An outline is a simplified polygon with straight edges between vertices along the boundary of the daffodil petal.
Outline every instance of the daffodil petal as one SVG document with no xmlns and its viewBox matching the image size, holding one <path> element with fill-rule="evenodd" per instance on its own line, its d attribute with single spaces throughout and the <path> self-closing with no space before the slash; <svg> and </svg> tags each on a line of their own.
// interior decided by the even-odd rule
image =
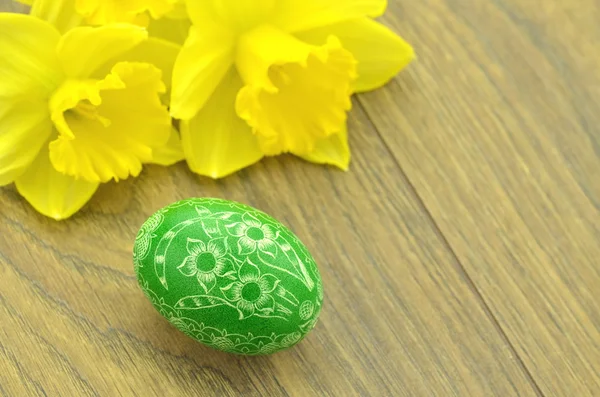
<svg viewBox="0 0 600 397">
<path fill-rule="evenodd" d="M 306 64 L 308 58 L 315 51 L 315 47 L 307 44 L 281 30 L 267 25 L 258 27 L 243 34 L 239 40 L 236 58 L 236 65 L 245 84 L 251 84 L 275 92 L 279 89 L 274 85 L 269 72 L 271 68 L 289 63 Z M 319 56 L 323 58 L 325 54 Z"/>
<path fill-rule="evenodd" d="M 171 85 L 174 63 L 182 46 L 157 38 L 150 38 L 142 42 L 131 50 L 125 53 L 118 59 L 114 62 L 126 61 L 133 62 L 143 62 L 152 64 L 162 71 L 162 77 L 169 90 Z"/>
<path fill-rule="evenodd" d="M 47 149 L 41 151 L 35 160 L 23 175 L 16 179 L 16 186 L 20 194 L 39 212 L 46 216 L 59 220 L 68 218 L 84 206 L 90 199 L 98 188 L 99 184 L 76 179 L 56 171 L 49 160 Z"/>
<path fill-rule="evenodd" d="M 323 26 L 331 25 L 342 21 L 354 19 L 367 16 L 374 18 L 380 16 L 384 13 L 387 6 L 387 0 L 279 0 L 277 11 L 271 23 L 289 32 L 297 32 Z"/>
<path fill-rule="evenodd" d="M 76 0 L 75 4 L 77 12 L 83 15 L 88 23 L 92 25 L 103 25 L 122 22 L 125 23 L 139 23 L 141 17 L 146 11 L 155 19 L 159 18 L 173 10 L 174 6 L 175 0 Z"/>
<path fill-rule="evenodd" d="M 47 109 L 46 100 L 22 99 L 0 100 L 0 187 L 13 182 L 17 177 L 24 173 L 27 167 L 34 161 L 42 146 L 46 142 L 52 131 L 52 124 Z"/>
<path fill-rule="evenodd" d="M 324 45 L 318 46 L 309 45 L 289 34 L 269 26 L 262 26 L 244 34 L 239 41 L 236 61 L 236 65 L 245 84 L 236 99 L 236 113 L 250 125 L 257 136 L 262 151 L 267 155 L 275 155 L 287 152 L 302 154 L 310 153 L 314 148 L 316 141 L 339 131 L 340 126 L 346 121 L 346 113 L 351 107 L 352 83 L 356 76 L 356 63 L 351 53 L 344 49 L 338 39 L 331 35 Z"/>
<path fill-rule="evenodd" d="M 216 29 L 204 34 L 197 31 L 196 27 L 192 27 L 188 38 L 175 62 L 173 74 L 173 82 L 171 102 L 171 113 L 174 118 L 185 120 L 193 118 L 211 96 L 233 63 L 234 55 L 234 37 L 229 33 Z"/>
<path fill-rule="evenodd" d="M 160 19 L 151 21 L 148 26 L 148 30 L 150 37 L 154 37 L 172 42 L 181 45 L 185 42 L 191 27 L 191 21 L 186 18 L 173 18 L 165 17 Z"/>
<path fill-rule="evenodd" d="M 167 143 L 167 144 L 153 149 L 152 156 L 150 163 L 157 164 L 165 166 L 169 166 L 181 161 L 185 158 L 182 147 L 180 136 L 178 131 L 174 128 L 172 128 L 171 134 Z"/>
<path fill-rule="evenodd" d="M 264 156 L 259 148 L 258 143 L 249 126 L 236 115 L 234 108 L 236 95 L 243 83 L 234 68 L 231 68 L 211 98 L 200 112 L 191 121 L 182 121 L 181 128 L 183 149 L 190 169 L 198 174 L 215 178 L 221 178 L 253 164 L 260 160 Z"/>
<path fill-rule="evenodd" d="M 354 88 L 358 92 L 373 90 L 384 85 L 413 60 L 415 56 L 413 48 L 399 36 L 383 25 L 368 18 L 361 18 L 354 20 L 348 21 L 299 33 L 296 35 L 299 39 L 315 45 L 323 43 L 330 35 L 334 35 L 340 39 L 344 48 L 351 52 L 357 61 L 358 78 L 355 82 Z"/>
<path fill-rule="evenodd" d="M 0 13 L 0 55 L 0 92 L 0 186 L 8 184 L 24 172 L 26 168 L 36 157 L 41 147 L 48 138 L 52 129 L 47 105 L 47 101 L 53 91 L 60 83 L 62 76 L 55 51 L 60 35 L 50 24 L 30 16 L 18 14 Z"/>
<path fill-rule="evenodd" d="M 59 32 L 48 23 L 27 15 L 8 13 L 0 13 L 0 65 L 0 99 L 28 96 L 38 98 L 47 97 L 60 83 L 63 77 L 58 59 L 55 52 L 60 38 Z"/>
<path fill-rule="evenodd" d="M 164 16 L 166 17 L 164 18 L 173 19 L 189 19 L 188 13 L 187 10 L 186 1 L 184 0 L 175 0 L 174 6 L 172 10 Z"/>
<path fill-rule="evenodd" d="M 160 101 L 159 94 L 165 91 L 160 70 L 149 64 L 139 63 L 118 63 L 113 69 L 112 73 L 102 80 L 68 81 L 56 92 L 50 102 L 53 121 L 60 133 L 58 139 L 50 143 L 50 157 L 53 165 L 60 172 L 94 182 L 106 182 L 112 179 L 118 180 L 137 175 L 141 172 L 142 164 L 152 161 L 152 150 L 165 145 L 168 141 L 172 126 L 170 117 L 166 108 Z"/>
<path fill-rule="evenodd" d="M 350 161 L 350 151 L 348 143 L 347 127 L 345 123 L 341 132 L 325 138 L 317 142 L 314 149 L 311 153 L 304 155 L 299 155 L 299 157 L 311 162 L 319 164 L 326 164 L 335 166 L 347 172 Z"/>
<path fill-rule="evenodd" d="M 241 32 L 254 26 L 268 22 L 277 8 L 280 0 L 236 0 L 233 2 L 230 0 L 204 0 L 200 1 L 187 1 L 188 13 L 193 22 L 197 27 L 202 28 L 211 23 L 216 23 L 234 31 Z"/>
<path fill-rule="evenodd" d="M 75 0 L 36 0 L 33 5 L 30 11 L 31 15 L 49 22 L 62 33 L 63 33 L 74 27 L 79 26 L 82 22 L 82 16 L 75 11 Z"/>
<path fill-rule="evenodd" d="M 153 65 L 162 71 L 162 79 L 166 86 L 167 90 L 162 98 L 164 103 L 168 104 L 170 97 L 170 93 L 173 70 L 174 63 L 181 46 L 171 42 L 157 38 L 150 37 L 129 50 L 108 61 L 106 64 L 99 68 L 95 75 L 104 77 L 110 73 L 115 64 L 122 62 L 137 62 L 148 63 Z"/>
<path fill-rule="evenodd" d="M 94 77 L 94 73 L 103 65 L 112 59 L 119 56 L 135 47 L 148 37 L 145 29 L 131 25 L 117 24 L 100 27 L 78 27 L 69 31 L 62 37 L 58 46 L 58 55 L 66 75 L 71 78 L 87 78 Z"/>
</svg>

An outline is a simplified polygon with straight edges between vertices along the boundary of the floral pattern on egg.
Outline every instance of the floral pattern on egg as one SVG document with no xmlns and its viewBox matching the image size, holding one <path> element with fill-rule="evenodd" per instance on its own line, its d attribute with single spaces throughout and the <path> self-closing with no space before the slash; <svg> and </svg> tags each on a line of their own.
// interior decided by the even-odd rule
<svg viewBox="0 0 600 397">
<path fill-rule="evenodd" d="M 174 203 L 158 211 L 141 228 L 134 246 L 134 266 L 141 288 L 157 310 L 172 324 L 187 335 L 211 347 L 228 352 L 248 355 L 269 354 L 288 348 L 299 342 L 315 326 L 322 307 L 322 282 L 316 263 L 300 240 L 285 226 L 268 215 L 244 204 L 214 198 L 194 198 Z"/>
</svg>

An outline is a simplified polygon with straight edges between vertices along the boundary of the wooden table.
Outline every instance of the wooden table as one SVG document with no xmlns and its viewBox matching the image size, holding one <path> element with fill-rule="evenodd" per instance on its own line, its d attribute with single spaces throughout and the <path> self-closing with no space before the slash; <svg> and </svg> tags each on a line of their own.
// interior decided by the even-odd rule
<svg viewBox="0 0 600 397">
<path fill-rule="evenodd" d="M 0 189 L 0 395 L 11 396 L 189 396 L 263 395 L 268 396 L 600 396 L 600 23 L 600 5 L 597 0 L 546 1 L 532 0 L 391 0 L 384 22 L 413 43 L 420 58 L 384 89 L 357 97 L 349 124 L 354 160 L 349 173 L 312 165 L 290 157 L 272 158 L 224 180 L 214 181 L 194 176 L 183 163 L 172 168 L 148 167 L 139 179 L 104 186 L 88 206 L 71 220 L 58 223 L 40 216 L 11 188 Z M 131 259 L 132 242 L 140 224 L 159 207 L 188 196 L 216 196 L 245 202 L 267 211 L 290 226 L 315 254 L 324 279 L 326 300 L 320 323 L 307 339 L 293 349 L 269 357 L 245 358 L 213 351 L 184 336 L 158 315 L 136 285 Z"/>
</svg>

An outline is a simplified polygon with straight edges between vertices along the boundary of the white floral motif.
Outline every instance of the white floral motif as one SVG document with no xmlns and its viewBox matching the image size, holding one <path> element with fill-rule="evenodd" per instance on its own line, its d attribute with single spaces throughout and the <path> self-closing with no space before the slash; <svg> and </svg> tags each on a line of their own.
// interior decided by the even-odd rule
<svg viewBox="0 0 600 397">
<path fill-rule="evenodd" d="M 304 320 L 308 320 L 312 315 L 314 311 L 314 304 L 310 301 L 304 301 L 301 305 L 299 309 L 299 314 L 301 319 Z"/>
<path fill-rule="evenodd" d="M 239 255 L 247 255 L 252 253 L 258 248 L 259 251 L 271 256 L 275 257 L 277 250 L 277 245 L 274 240 L 276 239 L 279 233 L 273 226 L 261 223 L 256 217 L 247 212 L 242 215 L 242 222 L 238 222 L 226 226 L 229 234 L 235 237 L 239 237 L 238 243 Z"/>
<path fill-rule="evenodd" d="M 218 238 L 211 240 L 206 245 L 203 241 L 187 238 L 187 250 L 190 255 L 186 257 L 178 269 L 183 275 L 190 277 L 195 276 L 206 292 L 210 291 L 216 286 L 217 277 L 225 277 L 235 279 L 234 275 L 235 273 L 233 264 L 230 260 L 226 258 L 227 249 L 226 238 Z"/>
<path fill-rule="evenodd" d="M 267 315 L 273 314 L 275 307 L 275 300 L 271 294 L 280 282 L 276 277 L 270 274 L 261 275 L 259 268 L 248 259 L 240 266 L 238 272 L 238 280 L 225 287 L 221 288 L 221 290 L 226 299 L 235 304 L 240 314 L 240 320 L 256 314 Z"/>
<path fill-rule="evenodd" d="M 134 259 L 137 263 L 136 267 L 142 267 L 142 260 L 145 259 L 149 252 L 151 239 L 156 236 L 152 233 L 159 228 L 164 219 L 162 212 L 158 211 L 151 216 L 142 226 L 136 236 L 133 253 Z"/>
</svg>

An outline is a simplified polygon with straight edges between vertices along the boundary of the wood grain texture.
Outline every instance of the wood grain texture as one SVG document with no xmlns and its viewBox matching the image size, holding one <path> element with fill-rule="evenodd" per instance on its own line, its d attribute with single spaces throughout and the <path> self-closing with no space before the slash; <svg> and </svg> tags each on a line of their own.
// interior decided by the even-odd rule
<svg viewBox="0 0 600 397">
<path fill-rule="evenodd" d="M 27 6 L 18 2 L 10 0 L 0 0 L 0 12 L 29 12 L 25 10 L 27 10 Z"/>
<path fill-rule="evenodd" d="M 415 45 L 420 59 L 386 88 L 359 97 L 349 123 L 354 157 L 351 172 L 345 173 L 286 157 L 267 160 L 218 183 L 192 175 L 183 164 L 170 168 L 148 167 L 139 179 L 103 186 L 91 203 L 71 220 L 58 223 L 36 214 L 12 188 L 0 188 L 0 396 L 131 396 L 256 396 L 534 396 L 599 395 L 600 349 L 599 271 L 600 145 L 599 129 L 600 8 L 595 0 L 576 0 L 564 5 L 527 0 L 425 0 L 418 2 L 391 0 L 386 22 Z M 267 357 L 245 358 L 212 351 L 184 336 L 157 314 L 136 285 L 130 253 L 138 226 L 155 210 L 173 201 L 192 196 L 215 196 L 244 202 L 269 212 L 292 228 L 314 253 L 324 279 L 326 299 L 321 321 L 307 339 L 291 350 Z"/>
<path fill-rule="evenodd" d="M 45 392 L 49 395 L 193 395 L 200 390 L 200 395 L 382 395 L 394 396 L 535 395 L 535 389 L 485 310 L 404 181 L 396 177 L 400 172 L 360 110 L 354 111 L 352 144 L 357 150 L 353 172 L 343 173 L 290 158 L 270 159 L 220 183 L 197 178 L 182 165 L 170 168 L 149 167 L 139 179 L 105 186 L 86 209 L 69 221 L 58 223 L 39 216 L 12 190 L 1 191 L 0 284 L 0 355 L 3 365 L 0 380 L 4 393 L 13 396 Z M 314 253 L 324 279 L 326 301 L 319 326 L 296 348 L 270 357 L 244 358 L 209 350 L 180 333 L 157 314 L 136 285 L 131 262 L 131 248 L 137 229 L 150 213 L 174 200 L 192 196 L 216 196 L 245 202 L 265 210 L 291 227 Z"/>
<path fill-rule="evenodd" d="M 600 4 L 593 0 L 575 0 L 567 2 L 540 2 L 536 0 L 427 0 L 419 2 L 395 0 L 385 21 L 415 44 L 420 60 L 383 90 L 359 97 L 361 102 L 469 276 L 543 393 L 549 396 L 600 396 L 600 89 Z"/>
</svg>

